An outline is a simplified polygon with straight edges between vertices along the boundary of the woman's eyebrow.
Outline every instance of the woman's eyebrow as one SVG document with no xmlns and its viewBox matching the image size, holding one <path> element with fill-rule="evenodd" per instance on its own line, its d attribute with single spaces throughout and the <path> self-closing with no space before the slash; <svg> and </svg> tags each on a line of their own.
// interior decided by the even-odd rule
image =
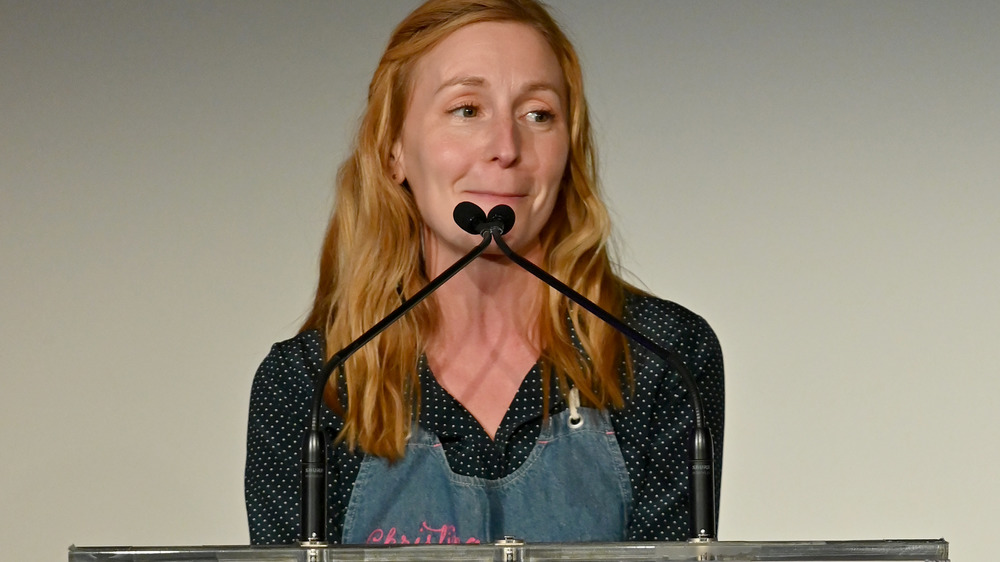
<svg viewBox="0 0 1000 562">
<path fill-rule="evenodd" d="M 483 77 L 471 75 L 460 75 L 445 81 L 435 90 L 435 94 L 448 88 L 457 86 L 474 87 L 481 87 L 487 84 L 487 80 Z M 550 82 L 542 81 L 529 83 L 523 90 L 525 92 L 550 91 L 557 95 L 560 95 L 560 88 Z"/>
<path fill-rule="evenodd" d="M 527 85 L 527 87 L 523 90 L 526 92 L 549 91 L 553 93 L 558 96 L 561 96 L 560 88 L 553 84 L 548 82 L 535 82 Z"/>
<path fill-rule="evenodd" d="M 456 86 L 463 86 L 480 87 L 486 84 L 485 78 L 477 76 L 467 76 L 463 75 L 447 80 L 438 87 L 435 92 L 436 93 L 448 88 Z"/>
</svg>

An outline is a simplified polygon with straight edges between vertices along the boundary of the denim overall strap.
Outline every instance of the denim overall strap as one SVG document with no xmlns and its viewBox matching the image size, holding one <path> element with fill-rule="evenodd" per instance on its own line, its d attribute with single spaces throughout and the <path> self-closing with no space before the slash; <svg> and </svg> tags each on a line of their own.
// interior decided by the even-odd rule
<svg viewBox="0 0 1000 562">
<path fill-rule="evenodd" d="M 530 542 L 624 541 L 631 505 L 631 484 L 607 412 L 581 407 L 582 424 L 570 423 L 569 409 L 555 416 L 544 425 L 535 446 L 523 464 L 510 475 L 494 480 L 465 476 L 452 472 L 438 438 L 416 425 L 403 458 L 391 464 L 378 457 L 366 456 L 361 466 L 345 516 L 342 540 L 343 544 L 445 544 L 493 542 L 509 535 Z"/>
</svg>

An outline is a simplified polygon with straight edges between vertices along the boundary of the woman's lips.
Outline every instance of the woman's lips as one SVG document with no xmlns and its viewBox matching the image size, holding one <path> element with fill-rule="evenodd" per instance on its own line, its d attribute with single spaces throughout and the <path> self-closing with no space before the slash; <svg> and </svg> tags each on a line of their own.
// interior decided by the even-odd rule
<svg viewBox="0 0 1000 562">
<path fill-rule="evenodd" d="M 475 200 L 486 201 L 496 203 L 503 203 L 507 204 L 528 197 L 524 194 L 511 194 L 494 192 L 474 191 L 467 191 L 462 194 Z"/>
</svg>

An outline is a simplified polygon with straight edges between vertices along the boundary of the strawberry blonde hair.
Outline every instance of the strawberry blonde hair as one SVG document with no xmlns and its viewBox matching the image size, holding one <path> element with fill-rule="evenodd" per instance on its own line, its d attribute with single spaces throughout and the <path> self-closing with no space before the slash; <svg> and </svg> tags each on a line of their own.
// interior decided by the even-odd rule
<svg viewBox="0 0 1000 562">
<path fill-rule="evenodd" d="M 421 247 L 422 220 L 410 191 L 391 179 L 391 147 L 401 133 L 416 61 L 456 29 L 478 22 L 512 22 L 527 25 L 542 35 L 558 59 L 568 95 L 569 156 L 554 211 L 539 235 L 545 254 L 543 268 L 601 306 L 620 317 L 627 286 L 614 272 L 607 247 L 610 230 L 609 214 L 599 196 L 594 149 L 579 60 L 573 46 L 542 4 L 533 0 L 430 0 L 415 10 L 397 26 L 370 83 L 366 107 L 351 155 L 339 168 L 334 208 L 321 251 L 319 281 L 312 309 L 301 330 L 317 330 L 325 335 L 328 358 L 396 308 L 404 295 L 413 295 L 427 283 Z M 347 361 L 341 378 L 332 377 L 323 394 L 326 402 L 345 422 L 338 438 L 371 454 L 394 460 L 402 457 L 419 402 L 418 363 L 437 316 L 434 306 L 426 300 Z M 631 365 L 624 339 L 603 323 L 550 289 L 540 289 L 542 306 L 537 320 L 546 405 L 554 383 L 563 394 L 571 384 L 579 389 L 584 403 L 600 408 L 623 406 L 621 367 L 631 376 Z"/>
</svg>

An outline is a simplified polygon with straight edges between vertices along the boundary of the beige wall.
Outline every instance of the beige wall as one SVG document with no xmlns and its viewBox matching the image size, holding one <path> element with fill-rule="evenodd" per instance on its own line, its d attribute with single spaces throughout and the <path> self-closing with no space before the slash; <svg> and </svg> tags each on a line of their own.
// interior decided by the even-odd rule
<svg viewBox="0 0 1000 562">
<path fill-rule="evenodd" d="M 728 400 L 721 538 L 754 540 L 947 537 L 955 560 L 986 560 L 998 499 L 998 375 L 1000 240 L 1000 4 L 992 2 L 574 2 L 552 2 L 582 51 L 600 142 L 604 177 L 627 267 L 653 291 L 698 311 L 717 329 L 727 358 Z M 272 342 L 292 335 L 308 304 L 334 169 L 347 148 L 369 76 L 389 32 L 413 2 L 0 2 L 0 451 L 0 559 L 63 560 L 68 544 L 236 544 L 248 541 L 241 489 L 246 407 L 253 371 Z"/>
</svg>

